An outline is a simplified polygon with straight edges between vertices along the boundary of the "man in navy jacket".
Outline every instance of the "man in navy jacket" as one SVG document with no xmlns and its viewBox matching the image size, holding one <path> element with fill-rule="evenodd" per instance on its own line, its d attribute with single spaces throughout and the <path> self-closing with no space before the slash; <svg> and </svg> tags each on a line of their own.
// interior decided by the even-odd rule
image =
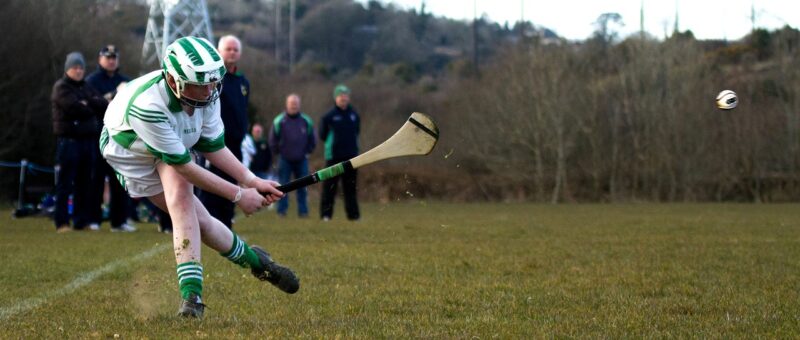
<svg viewBox="0 0 800 340">
<path fill-rule="evenodd" d="M 330 166 L 349 159 L 358 155 L 359 149 L 358 139 L 360 131 L 360 117 L 350 104 L 350 89 L 341 83 L 335 87 L 334 94 L 335 106 L 321 118 L 319 130 L 319 137 L 324 142 L 326 166 Z M 323 183 L 320 213 L 323 221 L 329 221 L 332 217 L 335 197 L 339 180 L 341 179 L 345 200 L 345 209 L 349 220 L 354 221 L 360 218 L 356 189 L 357 179 L 357 170 L 345 174 L 340 177 L 325 181 Z"/>
<path fill-rule="evenodd" d="M 90 229 L 97 230 L 102 221 L 102 212 L 101 208 L 106 178 L 108 178 L 109 188 L 109 216 L 112 232 L 134 232 L 136 228 L 128 224 L 127 220 L 130 213 L 130 197 L 117 179 L 114 171 L 100 154 L 98 145 L 96 149 L 97 153 L 93 179 L 92 180 L 94 193 L 92 194 L 91 217 Z M 130 78 L 119 73 L 119 54 L 117 48 L 113 45 L 107 45 L 100 50 L 98 58 L 98 69 L 86 78 L 86 82 L 91 86 L 107 100 L 112 100 L 121 84 L 129 82 Z M 98 118 L 102 122 L 104 113 Z"/>
<path fill-rule="evenodd" d="M 225 144 L 239 161 L 242 161 L 241 146 L 249 126 L 247 111 L 249 102 L 250 86 L 249 82 L 238 69 L 237 64 L 241 56 L 241 43 L 238 38 L 230 35 L 220 38 L 218 49 L 228 71 L 224 75 L 222 91 L 220 95 L 221 115 L 224 127 L 224 136 Z M 227 198 L 223 198 L 207 192 L 202 192 L 201 197 L 204 205 L 211 215 L 232 229 L 235 205 Z M 212 166 L 208 169 L 213 173 L 232 183 L 237 183 L 234 179 L 218 168 Z"/>
</svg>

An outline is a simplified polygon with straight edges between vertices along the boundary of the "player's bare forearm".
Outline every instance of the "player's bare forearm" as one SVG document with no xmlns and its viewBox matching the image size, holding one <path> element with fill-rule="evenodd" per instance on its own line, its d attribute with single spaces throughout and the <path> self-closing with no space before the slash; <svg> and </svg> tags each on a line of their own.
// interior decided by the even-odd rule
<svg viewBox="0 0 800 340">
<path fill-rule="evenodd" d="M 255 188 L 244 189 L 227 181 L 194 163 L 191 162 L 183 165 L 174 165 L 175 169 L 186 179 L 198 187 L 206 191 L 229 200 L 235 203 L 248 215 L 257 211 L 262 207 L 273 203 L 282 197 L 282 193 L 276 190 L 271 184 L 264 181 L 252 180 L 263 191 L 268 191 L 270 195 L 264 196 Z"/>
<path fill-rule="evenodd" d="M 250 187 L 250 182 L 255 177 L 250 170 L 245 167 L 231 152 L 227 147 L 225 147 L 217 151 L 208 153 L 203 153 L 204 157 L 211 162 L 212 165 L 229 175 L 242 185 Z"/>
<path fill-rule="evenodd" d="M 193 162 L 180 165 L 172 165 L 186 180 L 205 191 L 210 192 L 221 197 L 233 200 L 239 190 L 238 186 L 227 181 L 214 174 Z"/>
<path fill-rule="evenodd" d="M 203 154 L 213 165 L 234 178 L 237 182 L 243 186 L 256 189 L 264 195 L 270 195 L 266 198 L 269 204 L 281 198 L 283 193 L 274 188 L 279 184 L 276 182 L 264 180 L 258 178 L 238 160 L 235 157 L 228 148 L 224 148 L 215 152 L 207 153 Z"/>
</svg>

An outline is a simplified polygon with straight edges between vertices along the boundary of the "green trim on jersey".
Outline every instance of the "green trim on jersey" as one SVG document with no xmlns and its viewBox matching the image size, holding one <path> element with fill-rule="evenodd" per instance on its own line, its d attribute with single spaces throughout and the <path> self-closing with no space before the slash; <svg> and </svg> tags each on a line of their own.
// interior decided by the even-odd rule
<svg viewBox="0 0 800 340">
<path fill-rule="evenodd" d="M 284 111 L 279 114 L 273 121 L 273 127 L 275 135 L 279 138 L 281 130 L 281 124 L 289 114 Z M 300 117 L 306 121 L 307 127 L 307 135 L 313 135 L 314 131 L 313 130 L 313 120 L 307 115 L 301 112 L 299 113 Z"/>
<path fill-rule="evenodd" d="M 157 83 L 162 79 L 164 79 L 163 74 L 159 74 L 136 89 L 135 93 L 131 97 L 126 108 L 123 120 L 124 123 L 129 125 L 129 121 L 128 116 L 135 100 L 138 96 L 152 86 Z"/>
<path fill-rule="evenodd" d="M 198 141 L 192 148 L 197 151 L 205 153 L 214 152 L 220 150 L 225 147 L 224 138 L 224 130 L 218 137 L 212 139 L 201 137 Z"/>
<path fill-rule="evenodd" d="M 166 114 L 158 111 L 148 110 L 142 109 L 132 104 L 129 108 L 128 113 L 132 116 L 149 123 L 154 123 L 167 122 L 168 120 Z"/>
<path fill-rule="evenodd" d="M 160 159 L 169 165 L 180 165 L 188 163 L 192 160 L 188 150 L 184 150 L 184 154 L 170 154 L 158 151 L 146 143 L 144 143 L 148 151 L 152 154 L 157 158 Z"/>
<path fill-rule="evenodd" d="M 109 139 L 109 134 L 107 128 L 104 126 L 102 129 L 100 139 L 100 151 L 102 155 L 103 151 L 108 143 Z"/>
<path fill-rule="evenodd" d="M 161 111 L 149 110 L 141 108 L 135 105 L 132 105 L 130 109 L 134 109 L 140 113 L 146 114 L 150 116 L 152 116 L 156 118 L 162 118 L 166 119 L 167 118 L 167 114 Z"/>
<path fill-rule="evenodd" d="M 309 135 L 313 135 L 314 131 L 313 130 L 313 120 L 307 115 L 301 112 L 300 111 L 301 118 L 302 118 L 306 121 L 308 129 L 307 130 Z"/>
<path fill-rule="evenodd" d="M 331 160 L 333 155 L 333 150 L 332 152 L 334 140 L 334 132 L 330 131 L 327 136 L 325 142 L 325 159 L 327 160 Z"/>
<path fill-rule="evenodd" d="M 121 146 L 126 149 L 130 149 L 130 147 L 135 141 L 138 137 L 136 133 L 132 130 L 128 130 L 126 131 L 122 131 L 112 136 L 112 138 L 115 142 Z"/>
<path fill-rule="evenodd" d="M 115 176 L 118 181 L 121 185 L 126 191 L 128 190 L 126 178 L 121 174 L 115 170 L 114 171 L 116 176 Z"/>
<path fill-rule="evenodd" d="M 284 118 L 285 114 L 285 112 L 281 112 L 279 115 L 274 118 L 273 123 L 273 127 L 275 135 L 278 136 L 280 135 L 281 123 Z"/>
</svg>

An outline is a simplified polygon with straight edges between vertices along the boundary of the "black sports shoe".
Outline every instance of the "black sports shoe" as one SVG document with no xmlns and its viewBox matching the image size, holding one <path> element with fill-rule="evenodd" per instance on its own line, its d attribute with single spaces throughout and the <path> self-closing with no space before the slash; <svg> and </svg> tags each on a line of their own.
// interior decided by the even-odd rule
<svg viewBox="0 0 800 340">
<path fill-rule="evenodd" d="M 178 312 L 178 316 L 189 318 L 202 318 L 203 316 L 205 306 L 202 302 L 201 297 L 193 293 L 189 295 L 188 299 L 184 299 Z"/>
<path fill-rule="evenodd" d="M 288 268 L 280 265 L 274 262 L 266 251 L 258 246 L 252 246 L 251 248 L 257 255 L 264 268 L 260 270 L 251 267 L 251 271 L 254 276 L 260 280 L 270 282 L 270 283 L 286 293 L 293 294 L 299 290 L 299 280 L 295 274 Z"/>
</svg>

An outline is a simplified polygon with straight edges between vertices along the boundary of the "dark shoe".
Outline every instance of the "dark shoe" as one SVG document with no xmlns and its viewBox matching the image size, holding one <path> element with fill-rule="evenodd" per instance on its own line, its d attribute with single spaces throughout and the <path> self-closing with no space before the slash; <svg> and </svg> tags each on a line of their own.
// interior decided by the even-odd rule
<svg viewBox="0 0 800 340">
<path fill-rule="evenodd" d="M 189 318 L 202 318 L 203 316 L 205 306 L 202 302 L 201 297 L 195 294 L 190 294 L 188 299 L 184 299 L 178 312 L 178 316 Z"/>
<path fill-rule="evenodd" d="M 264 269 L 251 268 L 251 271 L 254 276 L 260 280 L 269 282 L 281 290 L 287 293 L 292 294 L 296 293 L 299 289 L 299 280 L 295 274 L 288 268 L 280 265 L 274 262 L 266 251 L 258 246 L 250 247 L 257 255 Z"/>
</svg>

